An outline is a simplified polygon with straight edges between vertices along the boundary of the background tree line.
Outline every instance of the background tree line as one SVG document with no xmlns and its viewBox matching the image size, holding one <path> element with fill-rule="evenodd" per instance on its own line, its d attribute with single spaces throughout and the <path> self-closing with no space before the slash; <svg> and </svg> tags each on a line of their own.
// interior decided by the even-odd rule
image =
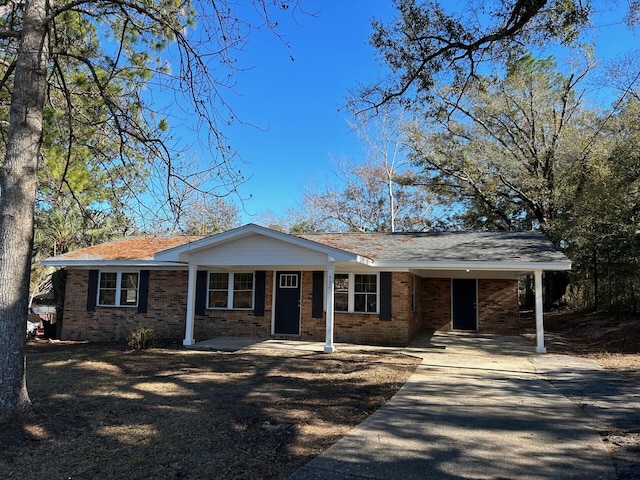
<svg viewBox="0 0 640 480">
<path fill-rule="evenodd" d="M 612 99 L 609 108 L 597 108 L 589 102 L 593 66 L 587 61 L 569 71 L 560 71 L 553 57 L 535 59 L 530 53 L 507 61 L 502 69 L 484 75 L 476 74 L 461 90 L 446 84 L 432 91 L 428 110 L 387 111 L 372 122 L 359 126 L 365 139 L 375 139 L 383 147 L 371 149 L 371 141 L 365 141 L 368 163 L 357 165 L 340 165 L 332 185 L 304 187 L 302 205 L 290 211 L 285 223 L 290 231 L 418 231 L 441 230 L 541 230 L 574 262 L 570 278 L 556 278 L 554 292 L 549 282 L 549 300 L 558 300 L 569 283 L 565 298 L 573 307 L 589 307 L 618 311 L 638 312 L 640 291 L 639 154 L 639 88 L 637 77 L 625 82 L 625 90 Z M 640 72 L 639 65 L 626 63 L 625 71 Z"/>
</svg>

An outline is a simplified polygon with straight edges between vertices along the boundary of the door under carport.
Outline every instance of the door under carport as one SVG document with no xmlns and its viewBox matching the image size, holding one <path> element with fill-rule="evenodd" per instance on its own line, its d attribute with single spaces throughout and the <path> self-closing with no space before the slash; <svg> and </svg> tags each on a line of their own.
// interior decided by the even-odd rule
<svg viewBox="0 0 640 480">
<path fill-rule="evenodd" d="M 456 330 L 477 331 L 477 279 L 452 279 L 452 328 Z"/>
</svg>

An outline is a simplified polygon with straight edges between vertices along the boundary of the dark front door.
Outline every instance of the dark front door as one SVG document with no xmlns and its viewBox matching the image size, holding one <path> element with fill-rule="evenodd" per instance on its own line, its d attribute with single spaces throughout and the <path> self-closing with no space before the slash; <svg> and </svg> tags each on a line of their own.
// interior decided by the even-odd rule
<svg viewBox="0 0 640 480">
<path fill-rule="evenodd" d="M 466 330 L 477 331 L 477 288 L 475 279 L 452 279 L 452 296 L 453 318 L 453 329 L 460 330 Z"/>
<path fill-rule="evenodd" d="M 275 310 L 275 317 L 274 334 L 291 334 L 298 335 L 300 332 L 300 299 L 301 289 L 300 284 L 301 276 L 301 272 L 276 272 L 276 279 Z"/>
</svg>

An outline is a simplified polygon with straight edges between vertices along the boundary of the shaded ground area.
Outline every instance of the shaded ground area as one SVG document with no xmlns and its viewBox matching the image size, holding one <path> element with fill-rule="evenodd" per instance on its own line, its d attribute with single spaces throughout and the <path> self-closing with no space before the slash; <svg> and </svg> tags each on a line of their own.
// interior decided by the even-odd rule
<svg viewBox="0 0 640 480">
<path fill-rule="evenodd" d="M 391 353 L 338 353 L 330 355 L 306 352 L 245 351 L 233 353 L 200 352 L 171 349 L 128 351 L 108 345 L 62 345 L 41 343 L 28 349 L 28 385 L 36 413 L 30 417 L 0 424 L 0 478 L 40 479 L 45 478 L 85 479 L 208 478 L 267 479 L 284 478 L 324 450 L 390 398 L 415 370 L 418 359 Z"/>
<path fill-rule="evenodd" d="M 561 359 L 566 368 L 550 377 L 553 384 L 564 394 L 578 404 L 597 427 L 609 451 L 619 479 L 640 479 L 640 399 L 637 393 L 640 383 L 640 318 L 633 316 L 612 316 L 604 313 L 586 312 L 553 312 L 545 315 L 546 344 L 549 355 L 539 360 L 553 360 L 552 355 L 576 355 L 593 360 L 592 364 L 571 365 L 571 359 L 566 357 Z M 624 411 L 617 412 L 612 400 L 618 405 L 624 405 Z M 533 329 L 528 329 L 526 335 L 533 337 Z"/>
<path fill-rule="evenodd" d="M 593 359 L 605 368 L 615 370 L 625 375 L 634 377 L 640 382 L 640 316 L 615 316 L 597 312 L 561 311 L 545 313 L 545 340 L 548 353 L 584 356 Z M 524 336 L 535 339 L 535 321 L 532 315 L 523 315 L 522 319 Z"/>
<path fill-rule="evenodd" d="M 532 357 L 545 357 L 534 354 L 532 344 L 519 337 L 454 333 L 436 334 L 430 339 L 430 348 L 409 348 L 425 360 L 396 396 L 322 454 L 293 475 L 289 480 L 354 480 L 358 479 L 411 480 L 514 479 L 525 480 L 614 480 L 616 476 L 608 453 L 598 433 L 575 403 L 560 393 L 544 374 L 540 374 L 531 362 Z"/>
</svg>

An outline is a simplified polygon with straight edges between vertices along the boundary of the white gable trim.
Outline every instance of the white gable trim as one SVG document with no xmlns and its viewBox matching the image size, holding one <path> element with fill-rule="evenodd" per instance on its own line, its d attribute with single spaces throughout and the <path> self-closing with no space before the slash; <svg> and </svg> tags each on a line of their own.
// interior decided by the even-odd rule
<svg viewBox="0 0 640 480">
<path fill-rule="evenodd" d="M 215 257 L 215 249 L 221 251 L 225 249 L 229 250 L 225 265 L 246 265 L 250 263 L 254 265 L 264 264 L 265 260 L 259 263 L 249 262 L 246 256 L 252 252 L 234 250 L 232 246 L 235 243 L 248 246 L 249 242 L 241 242 L 252 237 L 261 237 L 265 239 L 272 245 L 278 244 L 300 252 L 307 251 L 311 257 L 320 255 L 325 259 L 331 257 L 336 261 L 343 262 L 371 264 L 371 260 L 353 253 L 287 234 L 253 224 L 249 224 L 244 226 L 190 243 L 169 249 L 158 253 L 154 256 L 154 260 L 160 262 L 170 262 L 191 263 L 191 259 L 198 259 L 198 264 L 211 253 Z M 278 260 L 273 264 L 282 264 Z M 325 264 L 327 259 L 321 263 Z"/>
</svg>

